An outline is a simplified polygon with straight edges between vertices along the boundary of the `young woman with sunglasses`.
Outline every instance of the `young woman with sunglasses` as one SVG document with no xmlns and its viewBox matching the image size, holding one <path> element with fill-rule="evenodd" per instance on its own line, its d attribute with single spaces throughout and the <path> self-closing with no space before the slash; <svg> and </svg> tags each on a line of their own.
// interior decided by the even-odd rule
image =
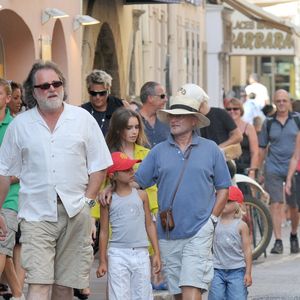
<svg viewBox="0 0 300 300">
<path fill-rule="evenodd" d="M 259 158 L 259 151 L 257 134 L 253 125 L 242 120 L 243 112 L 244 114 L 243 106 L 240 100 L 235 98 L 231 98 L 226 102 L 226 106 L 225 108 L 235 122 L 237 126 L 243 134 L 243 139 L 241 143 L 242 150 L 242 154 L 239 159 L 236 160 L 237 172 L 241 174 L 246 174 L 255 179 L 255 171 L 258 170 Z"/>
</svg>

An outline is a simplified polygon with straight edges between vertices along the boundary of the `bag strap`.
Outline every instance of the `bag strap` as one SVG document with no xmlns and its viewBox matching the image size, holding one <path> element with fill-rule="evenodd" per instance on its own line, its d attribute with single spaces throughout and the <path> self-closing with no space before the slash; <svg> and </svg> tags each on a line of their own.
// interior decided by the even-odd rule
<svg viewBox="0 0 300 300">
<path fill-rule="evenodd" d="M 174 201 L 176 195 L 180 184 L 182 180 L 184 172 L 186 168 L 188 160 L 189 159 L 192 147 L 192 145 L 190 145 L 188 149 L 186 151 L 184 155 L 185 157 L 184 165 L 183 166 L 178 180 L 172 198 L 169 208 L 170 209 L 172 208 Z"/>
</svg>

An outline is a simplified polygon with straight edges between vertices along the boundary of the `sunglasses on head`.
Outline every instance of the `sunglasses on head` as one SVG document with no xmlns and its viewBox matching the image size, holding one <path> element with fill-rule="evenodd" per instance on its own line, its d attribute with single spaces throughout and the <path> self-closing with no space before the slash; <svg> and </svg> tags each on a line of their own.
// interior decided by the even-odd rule
<svg viewBox="0 0 300 300">
<path fill-rule="evenodd" d="M 159 95 L 154 95 L 161 98 L 159 99 L 164 99 L 168 96 L 166 94 L 163 94 Z"/>
<path fill-rule="evenodd" d="M 52 81 L 52 83 L 45 83 L 38 85 L 34 85 L 34 88 L 39 88 L 43 90 L 47 90 L 50 89 L 51 86 L 53 86 L 53 88 L 58 88 L 62 86 L 63 84 L 63 82 L 61 81 Z"/>
<path fill-rule="evenodd" d="M 241 109 L 237 107 L 236 107 L 229 107 L 225 109 L 228 111 L 237 111 Z"/>
<path fill-rule="evenodd" d="M 91 96 L 98 96 L 96 95 L 102 96 L 106 96 L 108 94 L 108 90 L 96 91 L 92 91 L 90 90 L 88 91 Z"/>
</svg>

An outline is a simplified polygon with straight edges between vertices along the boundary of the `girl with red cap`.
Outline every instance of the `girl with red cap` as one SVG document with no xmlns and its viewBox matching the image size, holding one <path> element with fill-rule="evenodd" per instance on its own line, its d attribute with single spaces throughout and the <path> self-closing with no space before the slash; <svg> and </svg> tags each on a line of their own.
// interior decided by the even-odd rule
<svg viewBox="0 0 300 300">
<path fill-rule="evenodd" d="M 229 188 L 229 195 L 227 203 L 216 226 L 213 244 L 214 264 L 214 275 L 209 292 L 208 300 L 247 300 L 247 287 L 252 284 L 251 270 L 252 266 L 252 258 L 251 245 L 248 226 L 241 218 L 242 214 L 241 204 L 243 203 L 243 195 L 240 189 L 234 185 Z"/>
<path fill-rule="evenodd" d="M 112 200 L 109 206 L 101 206 L 100 231 L 99 243 L 100 247 L 100 255 L 99 266 L 97 272 L 97 277 L 101 277 L 108 273 L 108 298 L 111 300 L 116 300 L 120 299 L 125 300 L 138 299 L 149 300 L 153 300 L 151 281 L 151 267 L 148 250 L 148 236 L 153 247 L 154 253 L 152 257 L 153 273 L 158 273 L 161 266 L 156 227 L 152 220 L 147 194 L 145 191 L 134 189 L 131 185 L 134 179 L 134 171 L 133 166 L 141 161 L 136 159 L 130 159 L 125 153 L 119 152 L 112 152 L 113 165 L 107 169 L 112 188 Z M 109 224 L 110 224 L 112 233 L 109 239 Z M 108 238 L 110 243 L 107 251 L 108 242 Z"/>
</svg>

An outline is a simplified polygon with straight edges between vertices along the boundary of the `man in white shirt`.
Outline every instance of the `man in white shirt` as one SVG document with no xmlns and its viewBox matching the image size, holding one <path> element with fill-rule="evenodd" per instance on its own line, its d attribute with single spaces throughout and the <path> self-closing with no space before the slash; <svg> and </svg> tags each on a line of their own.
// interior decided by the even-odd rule
<svg viewBox="0 0 300 300">
<path fill-rule="evenodd" d="M 45 300 L 49 298 L 52 286 L 52 300 L 73 300 L 73 288 L 86 288 L 89 284 L 89 274 L 93 256 L 93 251 L 90 242 L 91 221 L 90 216 L 90 208 L 93 204 L 100 186 L 106 175 L 106 168 L 112 164 L 111 157 L 100 129 L 94 118 L 84 109 L 62 102 L 66 99 L 65 86 L 65 78 L 56 65 L 51 62 L 37 62 L 33 66 L 24 84 L 25 92 L 25 100 L 31 109 L 17 116 L 7 129 L 0 151 L 0 207 L 3 202 L 9 186 L 9 176 L 15 175 L 20 178 L 19 209 L 19 217 L 21 224 L 22 262 L 27 274 L 27 280 L 29 287 L 27 299 L 32 300 Z M 5 220 L 0 216 L 0 228 L 4 236 L 6 232 Z"/>
</svg>

